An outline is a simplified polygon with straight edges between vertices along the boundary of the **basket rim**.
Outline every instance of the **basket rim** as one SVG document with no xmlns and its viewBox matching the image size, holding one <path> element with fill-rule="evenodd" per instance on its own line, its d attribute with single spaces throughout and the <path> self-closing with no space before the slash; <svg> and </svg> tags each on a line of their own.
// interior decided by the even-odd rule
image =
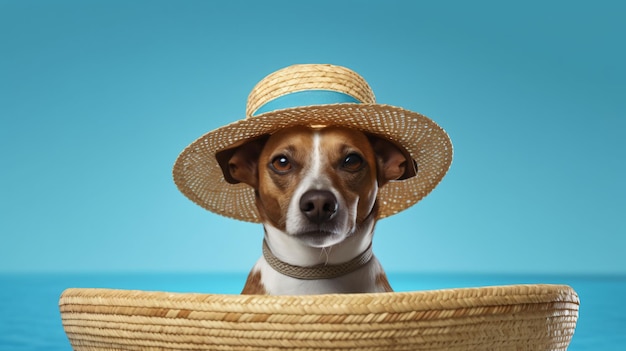
<svg viewBox="0 0 626 351">
<path fill-rule="evenodd" d="M 62 293 L 58 306 L 71 305 L 117 304 L 121 306 L 152 307 L 189 308 L 200 311 L 231 311 L 256 313 L 266 313 L 270 311 L 286 313 L 311 313 L 316 311 L 335 314 L 339 313 L 362 314 L 370 313 L 439 310 L 488 306 L 500 306 L 520 304 L 537 304 L 555 302 L 570 303 L 576 305 L 580 304 L 579 298 L 574 289 L 566 285 L 544 284 L 518 284 L 510 285 L 445 289 L 417 291 L 352 294 L 293 295 L 244 295 L 196 293 L 92 288 L 69 288 Z"/>
</svg>

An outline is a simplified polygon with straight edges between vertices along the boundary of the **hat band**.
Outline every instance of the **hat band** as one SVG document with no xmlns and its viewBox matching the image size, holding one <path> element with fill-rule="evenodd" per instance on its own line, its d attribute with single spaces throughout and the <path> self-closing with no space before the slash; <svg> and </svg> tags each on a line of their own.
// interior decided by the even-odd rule
<svg viewBox="0 0 626 351">
<path fill-rule="evenodd" d="M 283 109 L 297 107 L 313 105 L 320 105 L 344 103 L 363 103 L 351 95 L 340 92 L 327 90 L 306 90 L 304 91 L 299 91 L 280 96 L 265 103 L 255 110 L 251 115 L 254 116 L 264 113 Z"/>
</svg>

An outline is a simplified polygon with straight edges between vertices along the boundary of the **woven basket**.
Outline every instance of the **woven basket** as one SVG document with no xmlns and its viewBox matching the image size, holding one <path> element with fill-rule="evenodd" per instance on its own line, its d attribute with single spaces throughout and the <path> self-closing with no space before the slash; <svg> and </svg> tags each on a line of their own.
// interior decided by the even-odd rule
<svg viewBox="0 0 626 351">
<path fill-rule="evenodd" d="M 372 350 L 566 350 L 574 332 L 578 315 L 579 298 L 570 287 L 555 285 L 512 285 L 508 286 L 392 293 L 291 296 L 261 296 L 198 294 L 99 289 L 68 289 L 60 297 L 60 306 L 63 326 L 74 350 Z"/>
</svg>

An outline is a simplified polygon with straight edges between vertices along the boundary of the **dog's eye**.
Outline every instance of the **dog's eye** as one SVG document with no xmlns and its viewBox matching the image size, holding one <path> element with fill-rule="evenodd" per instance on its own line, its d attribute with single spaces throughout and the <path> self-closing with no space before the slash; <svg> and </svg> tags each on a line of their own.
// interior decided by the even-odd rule
<svg viewBox="0 0 626 351">
<path fill-rule="evenodd" d="M 342 167 L 347 170 L 353 172 L 358 171 L 362 168 L 364 164 L 364 160 L 363 159 L 360 155 L 353 153 L 351 153 L 346 156 L 343 162 Z"/>
<path fill-rule="evenodd" d="M 285 173 L 291 170 L 292 166 L 289 160 L 286 156 L 283 155 L 279 155 L 274 158 L 270 164 L 273 170 L 279 173 Z"/>
</svg>

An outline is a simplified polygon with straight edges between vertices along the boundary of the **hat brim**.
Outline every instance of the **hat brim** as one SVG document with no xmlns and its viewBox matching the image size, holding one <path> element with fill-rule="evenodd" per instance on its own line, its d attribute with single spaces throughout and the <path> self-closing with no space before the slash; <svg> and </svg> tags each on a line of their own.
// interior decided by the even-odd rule
<svg viewBox="0 0 626 351">
<path fill-rule="evenodd" d="M 220 167 L 215 157 L 216 153 L 234 144 L 266 134 L 270 134 L 284 128 L 299 125 L 326 125 L 343 126 L 378 135 L 403 146 L 417 163 L 418 171 L 416 176 L 405 180 L 389 182 L 379 189 L 379 219 L 393 215 L 415 204 L 432 191 L 442 179 L 452 163 L 453 149 L 449 136 L 442 128 L 429 118 L 418 113 L 398 107 L 379 104 L 334 104 L 298 107 L 269 112 L 232 123 L 205 134 L 186 147 L 176 160 L 173 170 L 174 181 L 184 195 L 200 206 L 212 212 L 228 217 L 251 222 L 261 222 L 255 203 L 255 190 L 245 184 L 230 184 L 224 178 Z"/>
</svg>

